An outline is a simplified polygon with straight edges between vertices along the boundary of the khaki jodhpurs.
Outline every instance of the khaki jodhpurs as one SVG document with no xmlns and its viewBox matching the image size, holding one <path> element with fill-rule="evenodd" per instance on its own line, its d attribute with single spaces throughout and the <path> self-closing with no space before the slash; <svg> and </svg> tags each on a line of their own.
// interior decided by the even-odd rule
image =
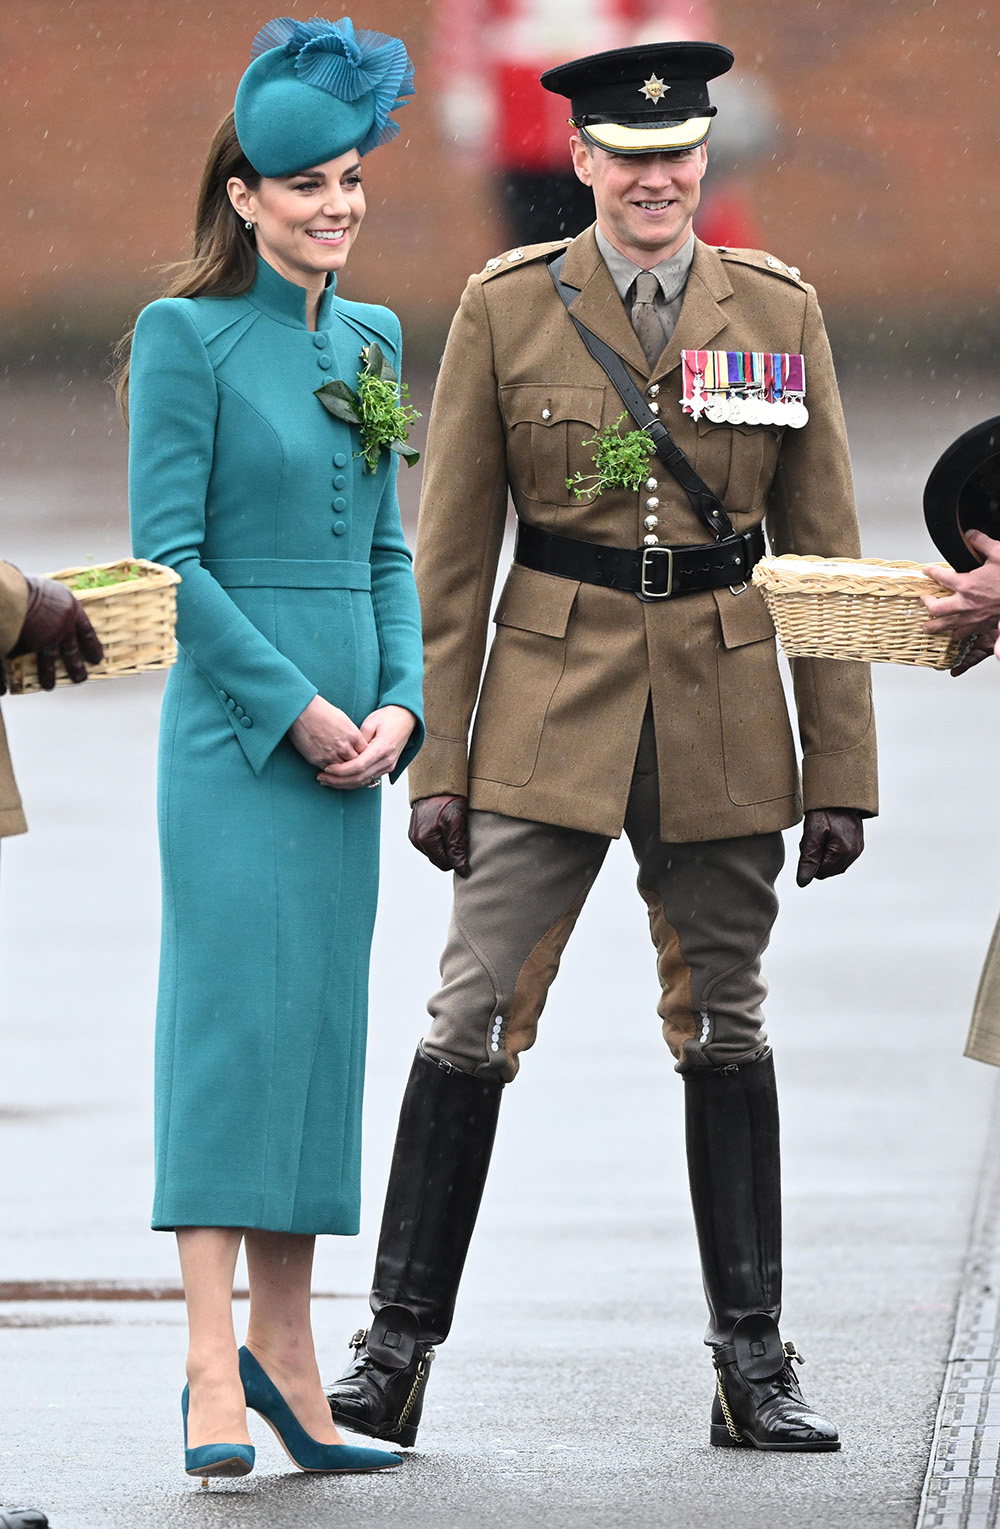
<svg viewBox="0 0 1000 1529">
<path fill-rule="evenodd" d="M 477 811 L 469 811 L 469 877 L 455 879 L 453 916 L 441 965 L 442 985 L 427 1005 L 433 1022 L 422 1044 L 426 1054 L 469 1074 L 514 1079 L 521 1054 L 535 1042 L 538 1021 L 565 947 L 611 842 L 606 836 Z M 639 868 L 637 887 L 647 906 L 662 993 L 658 1005 L 664 1036 L 680 1072 L 742 1064 L 758 1057 L 766 1047 L 761 1006 L 767 990 L 759 966 L 778 910 L 774 885 L 785 855 L 780 833 L 689 843 L 662 843 L 659 834 L 659 788 L 653 723 L 648 712 L 641 735 L 624 825 Z"/>
</svg>

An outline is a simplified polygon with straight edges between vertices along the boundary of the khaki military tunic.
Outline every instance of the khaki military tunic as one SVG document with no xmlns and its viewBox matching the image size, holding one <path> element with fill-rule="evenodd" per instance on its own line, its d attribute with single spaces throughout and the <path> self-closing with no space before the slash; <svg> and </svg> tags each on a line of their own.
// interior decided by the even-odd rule
<svg viewBox="0 0 1000 1529">
<path fill-rule="evenodd" d="M 0 562 L 0 655 L 7 655 L 15 645 L 23 625 L 27 607 L 27 586 L 21 573 L 10 564 Z M 2 716 L 0 714 L 0 837 L 23 833 L 27 827 L 14 777 Z"/>
<path fill-rule="evenodd" d="M 776 658 L 774 630 L 762 598 L 753 587 L 691 594 L 658 603 L 513 566 L 495 610 L 496 634 L 480 687 L 509 490 L 520 518 L 563 535 L 619 547 L 642 546 L 647 499 L 655 496 L 663 544 L 698 544 L 710 539 L 680 486 L 654 457 L 649 470 L 656 489 L 610 490 L 590 501 L 575 499 L 565 480 L 592 471 L 593 435 L 619 418 L 624 408 L 601 368 L 588 354 L 553 285 L 543 258 L 556 244 L 509 252 L 469 281 L 449 336 L 431 416 L 416 560 L 425 636 L 427 743 L 409 770 L 411 799 L 445 792 L 468 795 L 474 809 L 617 837 L 622 832 L 643 720 L 651 697 L 657 753 L 662 838 L 670 843 L 770 833 L 797 822 L 804 806 L 877 810 L 875 741 L 866 667 L 830 660 L 795 660 L 793 666 L 802 759 L 802 781 Z M 697 241 L 680 317 L 665 353 L 650 369 L 591 229 L 568 245 L 561 280 L 579 292 L 572 311 L 625 360 L 637 384 L 655 396 L 665 425 L 724 504 L 738 533 L 764 522 L 773 551 L 856 556 L 859 545 L 845 430 L 829 347 L 814 290 L 782 263 L 756 250 L 717 250 Z M 695 422 L 680 409 L 683 348 L 803 353 L 810 421 L 801 429 Z"/>
</svg>

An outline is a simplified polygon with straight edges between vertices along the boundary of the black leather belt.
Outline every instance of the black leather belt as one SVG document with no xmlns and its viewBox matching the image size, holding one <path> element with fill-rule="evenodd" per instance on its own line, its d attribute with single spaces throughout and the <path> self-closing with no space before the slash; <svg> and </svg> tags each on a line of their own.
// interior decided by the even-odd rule
<svg viewBox="0 0 1000 1529">
<path fill-rule="evenodd" d="M 622 549 L 570 538 L 519 521 L 515 549 L 515 562 L 525 567 L 555 576 L 633 593 L 643 602 L 674 598 L 694 592 L 748 583 L 752 569 L 765 552 L 764 532 L 759 528 L 709 544 L 680 546 L 653 546 L 634 549 Z"/>
</svg>

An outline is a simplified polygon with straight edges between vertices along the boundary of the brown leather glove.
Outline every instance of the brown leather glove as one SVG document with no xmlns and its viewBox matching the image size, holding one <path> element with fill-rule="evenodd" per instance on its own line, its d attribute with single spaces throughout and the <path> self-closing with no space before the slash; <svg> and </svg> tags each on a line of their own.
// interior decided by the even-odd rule
<svg viewBox="0 0 1000 1529">
<path fill-rule="evenodd" d="M 469 876 L 467 814 L 469 801 L 463 796 L 444 794 L 416 800 L 412 808 L 408 835 L 411 843 L 438 868 L 444 871 L 454 871 L 463 878 Z"/>
<path fill-rule="evenodd" d="M 83 607 L 68 588 L 56 580 L 28 575 L 26 581 L 28 588 L 27 613 L 17 642 L 8 656 L 12 658 L 34 653 L 37 657 L 39 683 L 44 690 L 53 690 L 56 680 L 56 661 L 60 656 L 73 683 L 80 683 L 87 678 L 86 663 L 96 664 L 103 658 L 103 648 Z M 6 691 L 6 682 L 0 665 L 0 694 Z"/>
<path fill-rule="evenodd" d="M 808 810 L 805 815 L 796 880 L 801 888 L 816 879 L 822 880 L 843 873 L 860 855 L 865 847 L 862 815 L 855 809 L 828 808 Z"/>
</svg>

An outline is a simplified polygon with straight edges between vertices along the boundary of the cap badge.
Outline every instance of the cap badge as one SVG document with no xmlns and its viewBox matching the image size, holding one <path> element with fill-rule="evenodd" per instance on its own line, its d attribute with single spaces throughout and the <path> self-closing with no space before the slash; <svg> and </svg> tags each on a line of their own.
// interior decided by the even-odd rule
<svg viewBox="0 0 1000 1529">
<path fill-rule="evenodd" d="M 653 73 L 644 83 L 638 92 L 646 97 L 649 101 L 654 103 L 660 100 L 671 87 Z"/>
</svg>

